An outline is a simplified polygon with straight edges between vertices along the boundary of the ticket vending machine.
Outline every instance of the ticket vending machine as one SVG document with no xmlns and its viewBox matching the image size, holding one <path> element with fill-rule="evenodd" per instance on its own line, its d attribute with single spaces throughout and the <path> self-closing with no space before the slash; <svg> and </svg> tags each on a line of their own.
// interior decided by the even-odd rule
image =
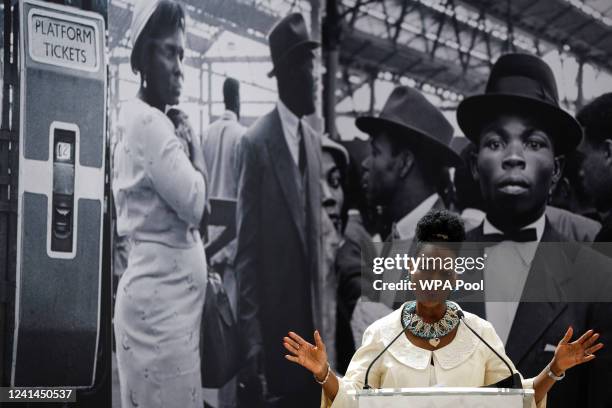
<svg viewBox="0 0 612 408">
<path fill-rule="evenodd" d="M 10 354 L 10 386 L 30 386 L 90 388 L 94 385 L 101 324 L 102 300 L 102 242 L 104 213 L 106 96 L 105 36 L 104 19 L 98 14 L 35 0 L 19 0 L 19 159 L 14 316 Z"/>
</svg>

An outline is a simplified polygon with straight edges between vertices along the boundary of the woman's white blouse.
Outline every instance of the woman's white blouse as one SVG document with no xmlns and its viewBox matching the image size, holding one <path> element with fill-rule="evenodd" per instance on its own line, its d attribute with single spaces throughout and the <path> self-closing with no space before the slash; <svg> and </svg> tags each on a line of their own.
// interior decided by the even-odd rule
<svg viewBox="0 0 612 408">
<path fill-rule="evenodd" d="M 411 343 L 406 336 L 401 336 L 381 357 L 373 366 L 369 373 L 368 384 L 374 388 L 405 388 L 439 386 L 454 387 L 479 387 L 496 383 L 510 375 L 507 366 L 460 322 L 455 337 L 451 343 L 435 351 L 431 351 L 420 348 Z M 365 373 L 368 366 L 402 329 L 400 308 L 375 322 L 365 330 L 361 346 L 354 355 L 344 377 L 339 380 L 339 390 L 333 404 L 323 396 L 321 407 L 343 408 L 357 407 L 357 401 L 346 393 L 350 390 L 358 391 L 363 389 Z M 498 352 L 515 369 L 513 364 L 506 355 L 503 344 L 490 323 L 471 313 L 464 312 L 466 322 Z M 524 388 L 533 388 L 533 379 L 522 380 Z M 536 407 L 541 408 L 546 407 L 546 398 Z"/>
<path fill-rule="evenodd" d="M 204 178 L 192 165 L 179 139 L 176 135 L 173 124 L 163 112 L 136 98 L 124 103 L 118 121 L 117 131 L 114 138 L 112 184 L 117 214 L 117 233 L 135 240 L 161 243 L 176 248 L 188 248 L 200 241 L 198 228 L 205 204 L 206 187 Z"/>
</svg>

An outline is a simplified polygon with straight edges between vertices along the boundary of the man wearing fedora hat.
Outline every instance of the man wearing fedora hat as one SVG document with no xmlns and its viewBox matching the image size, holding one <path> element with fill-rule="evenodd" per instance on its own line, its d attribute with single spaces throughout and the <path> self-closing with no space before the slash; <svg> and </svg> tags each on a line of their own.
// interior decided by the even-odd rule
<svg viewBox="0 0 612 408">
<path fill-rule="evenodd" d="M 580 172 L 584 189 L 588 196 L 594 201 L 597 211 L 601 214 L 602 222 L 602 227 L 595 238 L 595 242 L 601 242 L 606 244 L 599 244 L 598 250 L 612 257 L 612 93 L 605 93 L 592 101 L 581 109 L 577 114 L 577 118 L 584 128 L 585 138 L 579 149 L 585 158 Z"/>
<path fill-rule="evenodd" d="M 371 154 L 364 162 L 365 169 L 368 173 L 367 190 L 368 199 L 374 204 L 383 206 L 387 217 L 396 226 L 396 233 L 404 239 L 409 239 L 414 236 L 416 224 L 421 216 L 432 208 L 440 208 L 445 206 L 436 190 L 445 167 L 453 167 L 461 163 L 461 158 L 449 147 L 453 136 L 453 127 L 439 110 L 417 90 L 406 86 L 399 86 L 394 89 L 378 117 L 366 116 L 357 118 L 356 125 L 359 129 L 371 136 Z"/>
<path fill-rule="evenodd" d="M 486 214 L 485 221 L 467 234 L 467 241 L 487 243 L 480 249 L 487 258 L 484 278 L 487 302 L 466 302 L 461 306 L 491 322 L 505 345 L 507 354 L 521 373 L 527 377 L 536 374 L 543 362 L 548 359 L 559 338 L 570 325 L 577 331 L 592 329 L 601 334 L 602 339 L 610 338 L 612 331 L 609 317 L 612 313 L 612 293 L 611 265 L 604 257 L 576 243 L 568 243 L 569 239 L 557 231 L 548 218 L 545 211 L 550 191 L 562 174 L 563 155 L 576 149 L 582 138 L 582 130 L 574 118 L 559 107 L 555 78 L 547 64 L 536 56 L 525 54 L 508 54 L 499 58 L 493 67 L 484 94 L 468 97 L 461 102 L 457 111 L 458 124 L 477 149 L 470 166 L 474 175 L 479 182 Z M 612 363 L 609 353 L 601 353 L 593 365 L 582 367 L 566 376 L 561 386 L 553 388 L 548 395 L 548 405 L 552 407 L 603 407 L 611 401 Z M 576 284 L 586 288 L 579 301 L 570 302 L 567 294 L 575 294 Z M 549 375 L 559 381 L 563 374 L 550 371 Z M 560 244 L 548 245 L 541 242 L 555 242 Z M 599 303 L 585 303 L 595 298 Z"/>
<path fill-rule="evenodd" d="M 384 215 L 392 225 L 392 231 L 386 242 L 394 240 L 411 240 L 414 236 L 417 223 L 432 208 L 445 208 L 445 204 L 437 192 L 444 171 L 459 164 L 461 160 L 450 146 L 453 135 L 453 127 L 439 110 L 417 90 L 406 86 L 398 86 L 392 92 L 378 117 L 366 116 L 356 119 L 356 127 L 371 136 L 371 154 L 362 164 L 369 176 L 365 181 L 368 200 L 374 205 L 382 206 Z M 395 292 L 387 291 L 369 295 L 365 292 L 355 307 L 352 319 L 353 334 L 358 344 L 365 328 L 374 321 L 390 312 L 394 305 L 401 301 L 393 296 Z M 400 281 L 400 276 L 385 273 L 385 280 Z M 368 302 L 366 297 L 379 303 Z"/>
<path fill-rule="evenodd" d="M 273 65 L 270 75 L 277 78 L 279 99 L 275 109 L 257 120 L 248 130 L 240 142 L 243 156 L 239 187 L 237 210 L 237 223 L 238 245 L 235 264 L 239 290 L 238 307 L 238 321 L 242 331 L 243 350 L 246 363 L 245 368 L 239 376 L 239 402 L 241 406 L 256 407 L 259 403 L 267 407 L 310 407 L 318 404 L 321 392 L 311 376 L 285 359 L 278 351 L 283 337 L 290 329 L 309 334 L 321 326 L 320 259 L 321 190 L 320 185 L 321 154 L 320 137 L 305 121 L 305 117 L 315 113 L 314 50 L 320 44 L 310 39 L 305 20 L 301 14 L 293 13 L 280 20 L 269 33 L 269 43 Z M 265 383 L 268 387 L 260 387 L 259 382 Z"/>
</svg>

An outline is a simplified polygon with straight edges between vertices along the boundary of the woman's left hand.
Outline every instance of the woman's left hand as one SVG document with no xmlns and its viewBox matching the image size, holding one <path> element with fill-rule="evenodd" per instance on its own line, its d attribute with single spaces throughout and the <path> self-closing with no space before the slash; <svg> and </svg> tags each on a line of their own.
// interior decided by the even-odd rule
<svg viewBox="0 0 612 408">
<path fill-rule="evenodd" d="M 573 333 L 573 328 L 570 326 L 556 348 L 553 361 L 551 365 L 551 370 L 557 375 L 559 375 L 568 369 L 580 364 L 593 360 L 595 357 L 595 353 L 603 347 L 603 343 L 599 343 L 595 344 L 599 337 L 599 334 L 590 329 L 576 340 L 570 343 Z"/>
</svg>

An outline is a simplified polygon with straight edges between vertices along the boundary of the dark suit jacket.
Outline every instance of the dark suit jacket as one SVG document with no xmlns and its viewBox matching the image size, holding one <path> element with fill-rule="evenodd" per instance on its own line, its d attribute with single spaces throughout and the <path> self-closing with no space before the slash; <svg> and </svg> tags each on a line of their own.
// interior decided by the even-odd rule
<svg viewBox="0 0 612 408">
<path fill-rule="evenodd" d="M 612 213 L 607 218 L 602 221 L 602 227 L 595 238 L 595 247 L 598 251 L 611 258 L 612 258 Z"/>
<path fill-rule="evenodd" d="M 235 264 L 239 290 L 238 319 L 241 328 L 245 359 L 263 349 L 265 373 L 269 391 L 275 395 L 298 393 L 312 390 L 318 400 L 319 391 L 308 371 L 286 360 L 282 339 L 291 329 L 311 341 L 317 317 L 316 286 L 318 276 L 320 234 L 319 230 L 321 206 L 320 189 L 320 138 L 305 126 L 304 131 L 308 175 L 303 183 L 285 140 L 279 115 L 276 109 L 257 120 L 249 129 L 242 140 L 243 162 L 239 185 L 237 216 L 238 246 Z"/>
<path fill-rule="evenodd" d="M 600 333 L 602 342 L 612 345 L 612 265 L 609 260 L 596 252 L 578 243 L 570 243 L 553 228 L 547 220 L 541 242 L 564 242 L 563 245 L 548 246 L 540 245 L 537 250 L 526 281 L 522 299 L 551 300 L 547 302 L 521 302 L 516 313 L 506 346 L 506 353 L 525 378 L 536 376 L 552 359 L 553 352 L 544 350 L 547 345 L 557 345 L 570 325 L 574 328 L 574 339 L 590 328 Z M 595 360 L 569 370 L 564 380 L 554 386 L 548 395 L 547 407 L 612 407 L 612 349 L 608 346 L 598 352 Z M 585 289 L 592 292 L 593 299 L 602 300 L 607 297 L 608 302 L 570 302 L 560 301 L 569 293 L 574 293 L 583 283 L 596 283 Z M 466 302 L 461 305 L 466 310 L 486 318 L 484 303 L 476 302 Z M 466 242 L 484 242 L 482 225 L 468 233 Z"/>
<path fill-rule="evenodd" d="M 356 349 L 350 323 L 355 305 L 362 291 L 361 278 L 363 266 L 362 255 L 367 256 L 367 252 L 373 253 L 374 249 L 368 250 L 372 245 L 372 238 L 365 228 L 360 215 L 349 215 L 347 224 L 344 234 L 344 241 L 336 253 L 335 268 L 338 277 L 337 300 L 336 341 L 337 369 L 339 373 L 344 374 Z"/>
</svg>

